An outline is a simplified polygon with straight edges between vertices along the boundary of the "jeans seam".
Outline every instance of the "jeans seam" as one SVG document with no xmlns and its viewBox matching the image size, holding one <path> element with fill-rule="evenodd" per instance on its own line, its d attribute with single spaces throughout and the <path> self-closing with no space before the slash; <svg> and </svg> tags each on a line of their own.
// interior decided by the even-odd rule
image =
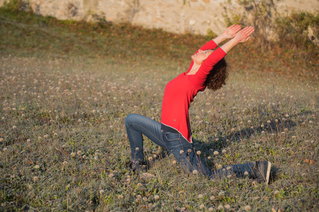
<svg viewBox="0 0 319 212">
<path fill-rule="evenodd" d="M 149 129 L 144 127 L 144 126 L 141 125 L 137 123 L 135 124 L 142 128 L 144 129 L 142 130 L 145 130 L 149 132 Z M 160 143 L 162 143 L 156 136 L 152 136 Z M 146 135 L 143 133 L 142 133 L 142 134 Z M 167 148 L 166 145 L 165 148 Z M 154 133 L 149 133 L 152 134 Z"/>
<path fill-rule="evenodd" d="M 196 153 L 194 149 L 192 144 L 186 139 L 182 136 L 180 132 L 178 132 L 178 139 L 169 142 L 165 135 L 165 131 L 162 131 L 157 124 L 161 124 L 154 121 L 156 120 L 144 119 L 136 117 L 136 119 L 133 117 L 125 123 L 128 129 L 133 133 L 130 137 L 134 140 L 134 131 L 140 133 L 145 136 L 150 135 L 149 139 L 168 150 L 172 154 L 174 151 L 174 156 L 176 155 L 178 157 L 175 157 L 182 166 L 185 166 L 186 169 L 191 171 L 197 169 L 204 174 L 209 173 L 208 167 L 206 167 L 204 163 L 201 159 Z M 188 149 L 192 149 L 192 153 L 188 153 Z M 132 149 L 135 154 L 138 152 L 134 150 L 136 149 Z M 168 146 L 171 142 L 174 146 Z M 182 153 L 179 151 L 181 150 L 185 151 Z M 142 143 L 143 146 L 143 140 Z"/>
</svg>

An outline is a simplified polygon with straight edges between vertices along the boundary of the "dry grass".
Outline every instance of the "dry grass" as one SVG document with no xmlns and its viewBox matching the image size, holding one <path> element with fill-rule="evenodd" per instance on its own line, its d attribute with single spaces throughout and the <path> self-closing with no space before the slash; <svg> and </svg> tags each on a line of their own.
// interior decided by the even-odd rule
<svg viewBox="0 0 319 212">
<path fill-rule="evenodd" d="M 17 14 L 1 10 L 0 15 L 0 91 L 0 142 L 1 210 L 13 211 L 25 209 L 63 211 L 197 211 L 222 210 L 237 211 L 251 210 L 318 211 L 318 129 L 318 76 L 315 63 L 309 64 L 299 58 L 286 58 L 291 53 L 283 51 L 280 56 L 259 52 L 253 46 L 241 47 L 227 56 L 232 68 L 227 86 L 215 93 L 206 91 L 198 95 L 190 110 L 194 137 L 198 142 L 197 148 L 201 149 L 209 164 L 223 165 L 263 159 L 269 160 L 274 164 L 273 177 L 269 187 L 246 179 L 231 179 L 212 181 L 200 176 L 186 174 L 175 164 L 171 156 L 162 158 L 157 147 L 147 140 L 145 150 L 148 159 L 154 158 L 148 174 L 136 175 L 130 172 L 126 166 L 129 156 L 129 147 L 124 128 L 123 120 L 128 113 L 138 113 L 159 120 L 161 101 L 163 89 L 168 80 L 185 70 L 189 56 L 196 46 L 206 39 L 188 35 L 179 36 L 157 31 L 145 31 L 127 26 L 89 26 L 77 23 L 66 23 L 21 13 Z"/>
</svg>

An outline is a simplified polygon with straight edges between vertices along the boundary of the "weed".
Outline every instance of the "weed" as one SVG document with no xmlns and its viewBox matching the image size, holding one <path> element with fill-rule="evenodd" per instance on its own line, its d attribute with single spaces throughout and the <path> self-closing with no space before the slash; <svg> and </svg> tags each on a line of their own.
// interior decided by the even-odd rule
<svg viewBox="0 0 319 212">
<path fill-rule="evenodd" d="M 109 23 L 94 25 L 81 22 L 65 22 L 54 19 L 0 8 L 0 159 L 0 209 L 4 211 L 25 210 L 82 211 L 86 210 L 107 211 L 158 211 L 241 210 L 245 209 L 267 211 L 275 209 L 298 211 L 317 209 L 318 150 L 318 79 L 317 68 L 299 56 L 292 57 L 278 46 L 271 52 L 261 52 L 252 43 L 234 50 L 227 58 L 232 67 L 227 85 L 216 92 L 205 91 L 198 94 L 190 110 L 191 124 L 198 149 L 203 157 L 209 158 L 211 167 L 263 159 L 270 160 L 274 166 L 271 184 L 267 186 L 255 183 L 248 179 L 209 180 L 202 176 L 184 173 L 172 156 L 166 154 L 145 137 L 145 156 L 151 160 L 151 167 L 148 172 L 140 175 L 130 172 L 126 164 L 129 160 L 130 150 L 124 127 L 124 119 L 128 113 L 138 113 L 159 120 L 163 90 L 166 83 L 187 68 L 189 57 L 196 48 L 205 41 L 205 37 L 189 35 L 176 35 L 158 30 L 145 30 L 125 24 L 117 25 Z"/>
<path fill-rule="evenodd" d="M 32 12 L 32 10 L 28 2 L 29 1 L 21 0 L 8 0 L 7 2 L 6 0 L 3 6 L 3 8 L 11 11 L 21 11 Z"/>
<path fill-rule="evenodd" d="M 314 15 L 314 14 L 309 13 L 305 12 L 300 12 L 302 13 L 294 13 L 289 16 L 277 18 L 276 22 L 277 32 L 279 35 L 279 37 L 285 37 L 285 43 L 291 46 L 308 48 L 313 48 L 314 43 L 308 38 L 308 31 L 309 27 L 312 27 L 318 29 L 319 27 L 319 14 Z"/>
<path fill-rule="evenodd" d="M 318 32 L 319 24 L 318 13 L 300 12 L 295 12 L 289 15 L 285 16 L 280 15 L 278 11 L 278 2 L 281 0 L 262 0 L 258 1 L 254 0 L 238 0 L 237 2 L 242 8 L 242 12 L 238 13 L 225 9 L 224 19 L 227 25 L 235 24 L 252 25 L 256 28 L 254 34 L 255 40 L 261 48 L 267 51 L 273 48 L 274 45 L 279 45 L 283 48 L 288 48 L 307 49 L 309 57 L 317 57 L 318 55 L 317 51 L 316 51 L 319 44 Z"/>
</svg>

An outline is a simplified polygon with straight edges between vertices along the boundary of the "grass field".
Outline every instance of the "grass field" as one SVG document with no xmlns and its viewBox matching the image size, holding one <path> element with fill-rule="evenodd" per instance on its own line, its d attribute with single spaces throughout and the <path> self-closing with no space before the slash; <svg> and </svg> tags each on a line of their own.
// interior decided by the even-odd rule
<svg viewBox="0 0 319 212">
<path fill-rule="evenodd" d="M 113 25 L 109 23 L 89 24 L 63 21 L 0 9 L 0 203 L 1 211 L 202 211 L 319 211 L 318 171 L 319 91 L 318 57 L 309 57 L 305 50 L 273 48 L 261 50 L 252 42 L 231 52 L 226 58 L 231 67 L 229 78 L 225 87 L 216 92 L 206 91 L 198 94 L 190 109 L 193 136 L 202 155 L 215 168 L 224 165 L 264 159 L 273 162 L 273 176 L 268 186 L 246 179 L 209 180 L 201 176 L 184 173 L 171 156 L 166 155 L 150 141 L 145 138 L 145 153 L 152 166 L 147 173 L 136 175 L 127 168 L 130 152 L 124 126 L 124 118 L 130 113 L 137 113 L 159 120 L 163 90 L 166 83 L 187 68 L 191 54 L 209 38 L 192 35 L 176 35 L 156 30 L 147 30 L 126 25 Z"/>
</svg>

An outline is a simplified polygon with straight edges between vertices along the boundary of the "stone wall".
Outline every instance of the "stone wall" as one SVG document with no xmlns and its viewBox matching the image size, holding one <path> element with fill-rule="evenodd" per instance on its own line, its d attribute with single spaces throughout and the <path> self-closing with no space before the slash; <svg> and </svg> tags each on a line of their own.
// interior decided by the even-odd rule
<svg viewBox="0 0 319 212">
<path fill-rule="evenodd" d="M 178 33 L 183 33 L 187 32 L 201 34 L 206 34 L 209 29 L 216 33 L 221 32 L 225 26 L 225 11 L 237 13 L 241 12 L 236 0 L 146 0 L 24 0 L 29 2 L 34 12 L 46 16 L 52 16 L 61 19 L 69 19 L 78 20 L 95 21 L 99 19 L 103 19 L 117 23 L 120 22 L 127 22 L 149 28 L 160 28 L 166 31 Z M 284 16 L 293 11 L 301 11 L 318 12 L 319 8 L 319 0 L 280 0 L 277 4 L 278 12 Z M 0 0 L 1 7 L 6 0 Z"/>
</svg>

